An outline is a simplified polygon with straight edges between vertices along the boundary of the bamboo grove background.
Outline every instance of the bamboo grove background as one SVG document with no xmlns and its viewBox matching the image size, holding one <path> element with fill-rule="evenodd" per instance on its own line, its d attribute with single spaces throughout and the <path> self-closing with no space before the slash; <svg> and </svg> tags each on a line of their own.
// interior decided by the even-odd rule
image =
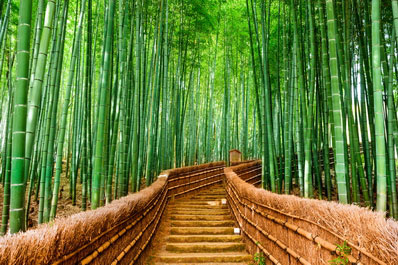
<svg viewBox="0 0 398 265">
<path fill-rule="evenodd" d="M 398 128 L 396 107 L 398 0 L 289 0 L 283 1 L 265 0 L 117 0 L 101 1 L 37 0 L 5 1 L 0 2 L 0 33 L 1 181 L 3 189 L 3 200 L 1 233 L 26 230 L 32 200 L 39 202 L 38 223 L 48 222 L 56 217 L 61 181 L 67 180 L 72 205 L 80 195 L 82 210 L 97 208 L 129 193 L 138 191 L 144 183 L 149 186 L 161 170 L 219 160 L 228 160 L 229 149 L 239 148 L 244 159 L 261 158 L 263 163 L 262 186 L 274 192 L 359 204 L 388 212 L 389 216 L 398 217 L 396 182 L 396 146 L 398 138 Z"/>
</svg>

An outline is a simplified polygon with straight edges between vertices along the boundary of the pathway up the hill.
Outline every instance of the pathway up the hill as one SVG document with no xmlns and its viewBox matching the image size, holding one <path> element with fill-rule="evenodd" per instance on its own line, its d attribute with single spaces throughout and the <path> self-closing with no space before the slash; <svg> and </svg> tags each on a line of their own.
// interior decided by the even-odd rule
<svg viewBox="0 0 398 265">
<path fill-rule="evenodd" d="M 189 198 L 183 198 L 172 201 L 168 206 L 168 211 L 167 215 L 168 219 L 165 236 L 161 241 L 157 243 L 158 248 L 147 264 L 161 264 L 165 265 L 176 264 L 202 264 L 225 265 L 238 265 L 249 264 L 252 258 L 245 250 L 245 246 L 240 235 L 234 234 L 234 227 L 238 227 L 234 221 L 227 205 L 222 203 L 222 200 L 226 198 L 226 193 L 224 189 L 221 185 L 216 185 L 205 190 Z"/>
</svg>

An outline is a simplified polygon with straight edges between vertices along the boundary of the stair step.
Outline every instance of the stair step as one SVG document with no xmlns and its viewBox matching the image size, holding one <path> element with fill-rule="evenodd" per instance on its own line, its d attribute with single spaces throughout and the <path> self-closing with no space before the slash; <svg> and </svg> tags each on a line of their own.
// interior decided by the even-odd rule
<svg viewBox="0 0 398 265">
<path fill-rule="evenodd" d="M 226 189 L 222 188 L 217 188 L 219 189 L 215 189 L 210 191 L 205 191 L 194 194 L 197 195 L 205 195 L 210 194 L 221 193 L 225 193 L 226 191 Z"/>
<path fill-rule="evenodd" d="M 168 205 L 221 205 L 222 203 L 221 199 L 217 200 L 199 199 L 194 199 L 192 200 L 187 201 L 183 201 L 173 202 Z"/>
<path fill-rule="evenodd" d="M 226 194 L 221 194 L 219 195 L 197 195 L 193 197 L 189 198 L 191 199 L 195 199 L 206 200 L 211 199 L 209 200 L 216 199 L 221 199 L 226 197 Z"/>
<path fill-rule="evenodd" d="M 176 204 L 170 204 L 169 207 L 169 209 L 190 209 L 194 210 L 199 209 L 226 209 L 228 208 L 227 205 L 198 205 Z"/>
<path fill-rule="evenodd" d="M 213 234 L 223 235 L 227 234 L 228 235 L 234 234 L 234 228 L 232 227 L 171 227 L 170 232 L 170 234 L 175 235 L 215 235 Z"/>
<path fill-rule="evenodd" d="M 221 262 L 223 263 L 217 262 L 209 262 L 205 264 L 216 265 L 246 265 L 249 263 L 245 262 Z M 181 265 L 181 263 L 172 263 L 166 262 L 168 263 L 160 262 L 156 262 L 155 265 Z M 203 263 L 182 263 L 185 265 L 185 264 L 190 265 L 203 265 Z M 248 264 L 253 264 L 251 263 L 250 263 Z"/>
<path fill-rule="evenodd" d="M 206 221 L 189 220 L 187 221 L 172 221 L 171 224 L 172 227 L 226 227 L 230 226 L 233 227 L 235 223 L 231 220 L 212 221 L 204 220 Z"/>
<path fill-rule="evenodd" d="M 224 190 L 225 191 L 220 191 L 208 193 L 201 193 L 194 196 L 195 197 L 201 197 L 212 196 L 210 197 L 217 196 L 215 197 L 220 196 L 224 196 L 226 195 L 226 191 Z"/>
<path fill-rule="evenodd" d="M 170 202 L 178 202 L 182 201 L 186 202 L 199 201 L 212 201 L 216 200 L 218 201 L 222 199 L 223 197 L 224 199 L 226 198 L 226 194 L 217 196 L 197 196 L 186 198 L 185 198 L 182 200 L 175 200 Z M 212 199 L 207 199 L 210 198 Z"/>
<path fill-rule="evenodd" d="M 155 260 L 157 261 L 171 263 L 169 262 L 180 263 L 206 263 L 210 264 L 214 262 L 248 262 L 252 260 L 252 257 L 248 254 L 240 252 L 223 253 L 221 256 L 219 253 L 181 253 L 175 254 L 177 253 L 161 252 Z"/>
<path fill-rule="evenodd" d="M 206 220 L 210 221 L 223 220 L 231 220 L 231 216 L 228 214 L 223 214 L 225 215 L 220 214 L 214 215 L 197 215 L 179 214 L 173 214 L 175 215 L 171 215 L 170 218 L 172 220 L 182 220 L 186 221 L 191 220 Z"/>
<path fill-rule="evenodd" d="M 193 195 L 175 199 L 169 202 L 167 210 L 169 218 L 169 235 L 165 238 L 161 248 L 150 264 L 167 265 L 202 265 L 206 264 L 213 265 L 241 265 L 253 263 L 253 257 L 245 252 L 245 245 L 242 239 L 241 235 L 234 234 L 235 223 L 233 219 L 228 205 L 222 203 L 222 199 L 226 200 L 227 195 L 224 187 L 218 184 L 207 190 L 201 191 Z"/>
<path fill-rule="evenodd" d="M 241 251 L 245 250 L 245 245 L 242 243 L 218 242 L 216 243 L 203 242 L 199 243 L 168 243 L 166 246 L 166 250 L 171 252 L 186 253 L 215 253 L 228 252 Z"/>
<path fill-rule="evenodd" d="M 186 209 L 172 208 L 168 211 L 172 214 L 176 214 L 195 215 L 217 215 L 230 214 L 229 209 L 225 208 L 204 209 Z"/>
<path fill-rule="evenodd" d="M 167 242 L 182 243 L 187 242 L 185 243 L 192 242 L 241 242 L 242 240 L 241 236 L 239 235 L 171 235 L 167 238 Z"/>
<path fill-rule="evenodd" d="M 230 212 L 226 209 L 215 209 L 211 211 L 196 211 L 182 210 L 178 210 L 176 209 L 172 211 L 168 211 L 171 216 L 177 215 L 181 215 L 200 216 L 208 216 L 212 214 L 213 213 L 218 216 L 219 215 L 223 215 L 230 216 Z"/>
<path fill-rule="evenodd" d="M 215 189 L 204 191 L 197 194 L 209 194 L 220 193 L 224 192 L 225 194 L 226 190 L 223 188 L 213 188 Z"/>
</svg>

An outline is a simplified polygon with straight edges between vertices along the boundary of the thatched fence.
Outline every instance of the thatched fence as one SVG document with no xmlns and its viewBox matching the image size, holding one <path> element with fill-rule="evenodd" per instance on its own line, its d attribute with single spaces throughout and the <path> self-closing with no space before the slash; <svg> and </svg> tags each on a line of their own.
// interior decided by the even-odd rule
<svg viewBox="0 0 398 265">
<path fill-rule="evenodd" d="M 344 205 L 333 202 L 299 198 L 292 195 L 282 195 L 274 194 L 263 189 L 259 189 L 249 183 L 257 183 L 261 177 L 261 160 L 224 169 L 228 204 L 239 225 L 249 252 L 253 254 L 259 252 L 263 253 L 269 264 L 330 264 L 329 261 L 337 257 L 338 251 L 337 245 L 342 245 L 345 240 L 351 250 L 349 261 L 353 264 L 398 264 L 398 222 L 384 218 L 383 213 L 373 212 L 367 209 L 352 205 Z"/>
<path fill-rule="evenodd" d="M 299 198 L 291 195 L 279 195 L 254 187 L 261 182 L 261 161 L 253 161 L 224 169 L 224 162 L 219 162 L 164 171 L 152 185 L 138 193 L 127 196 L 95 211 L 84 212 L 46 224 L 28 232 L 0 238 L 0 264 L 143 264 L 151 242 L 157 229 L 168 201 L 174 197 L 183 196 L 224 180 L 230 209 L 239 225 L 248 250 L 253 254 L 259 252 L 264 253 L 268 261 L 274 264 L 326 264 L 338 254 L 337 246 L 347 241 L 352 251 L 349 259 L 352 264 L 398 264 L 398 223 L 392 220 L 386 219 L 382 213 L 378 213 L 352 205 L 342 205 L 337 203 Z"/>
<path fill-rule="evenodd" d="M 145 258 L 151 240 L 155 234 L 166 205 L 170 198 L 181 196 L 222 181 L 224 165 L 223 161 L 201 165 L 181 168 L 164 171 L 151 186 L 139 192 L 117 200 L 106 206 L 93 211 L 84 212 L 65 218 L 56 219 L 53 223 L 41 225 L 36 229 L 15 235 L 10 235 L 0 238 L 0 264 L 141 264 Z"/>
</svg>

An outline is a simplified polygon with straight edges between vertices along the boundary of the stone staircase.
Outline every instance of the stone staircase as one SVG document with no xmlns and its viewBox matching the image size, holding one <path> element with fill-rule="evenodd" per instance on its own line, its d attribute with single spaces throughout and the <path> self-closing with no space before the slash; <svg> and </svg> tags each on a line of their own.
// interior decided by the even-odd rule
<svg viewBox="0 0 398 265">
<path fill-rule="evenodd" d="M 224 265 L 237 265 L 248 264 L 254 259 L 245 251 L 245 246 L 240 235 L 234 234 L 234 227 L 237 227 L 226 204 L 221 203 L 227 197 L 224 188 L 220 185 L 216 185 L 189 198 L 185 198 L 177 199 L 168 205 L 168 225 L 167 234 L 155 253 L 150 264 L 160 264 L 164 265 L 179 264 L 201 264 Z"/>
</svg>

